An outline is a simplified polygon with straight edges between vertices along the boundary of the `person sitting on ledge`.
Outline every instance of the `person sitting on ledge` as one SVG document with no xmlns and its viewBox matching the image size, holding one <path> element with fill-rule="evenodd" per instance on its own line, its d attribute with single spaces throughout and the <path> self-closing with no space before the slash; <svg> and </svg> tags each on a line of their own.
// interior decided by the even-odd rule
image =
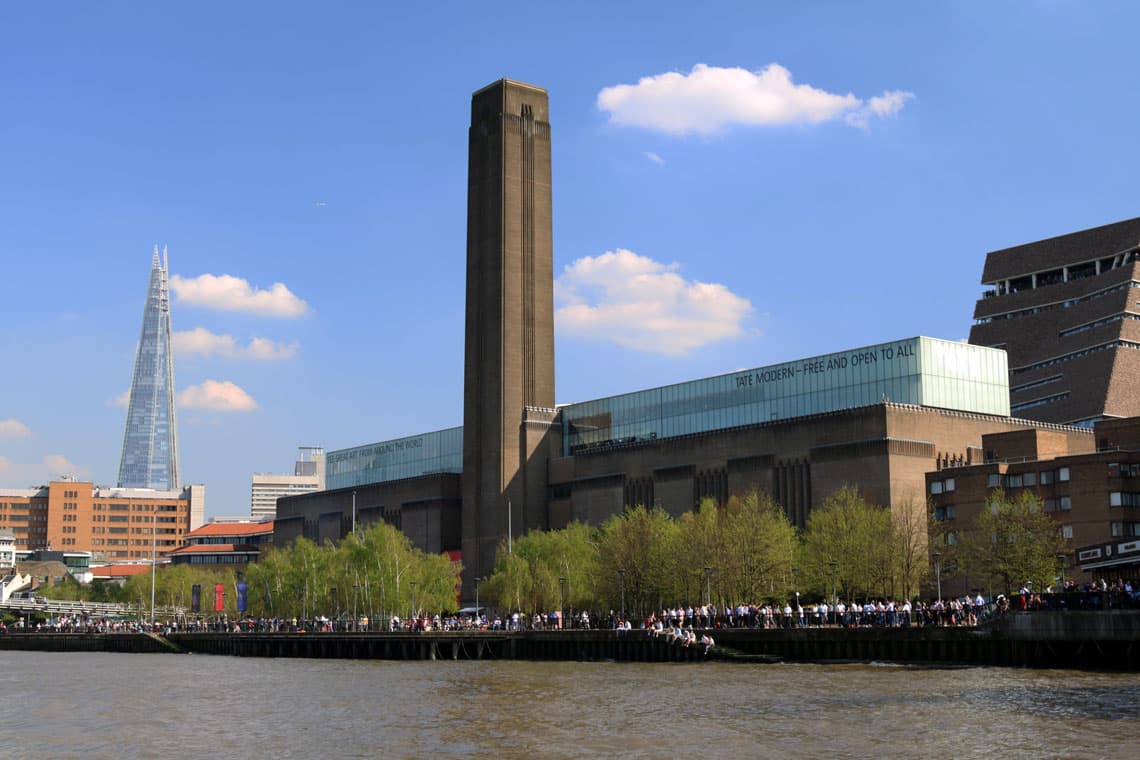
<svg viewBox="0 0 1140 760">
<path fill-rule="evenodd" d="M 700 644 L 704 645 L 705 649 L 704 653 L 707 654 L 711 648 L 715 645 L 714 639 L 706 633 L 701 636 L 700 640 Z"/>
</svg>

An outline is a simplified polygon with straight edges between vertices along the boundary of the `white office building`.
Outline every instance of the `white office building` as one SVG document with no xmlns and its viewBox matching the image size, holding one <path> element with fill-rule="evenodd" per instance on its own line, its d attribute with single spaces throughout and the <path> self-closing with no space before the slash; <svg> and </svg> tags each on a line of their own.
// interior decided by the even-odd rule
<svg viewBox="0 0 1140 760">
<path fill-rule="evenodd" d="M 325 486 L 325 455 L 322 447 L 304 446 L 300 448 L 293 475 L 268 473 L 253 473 L 251 483 L 251 516 L 253 520 L 271 520 L 275 518 L 277 499 L 286 496 L 292 496 L 324 490 Z"/>
</svg>

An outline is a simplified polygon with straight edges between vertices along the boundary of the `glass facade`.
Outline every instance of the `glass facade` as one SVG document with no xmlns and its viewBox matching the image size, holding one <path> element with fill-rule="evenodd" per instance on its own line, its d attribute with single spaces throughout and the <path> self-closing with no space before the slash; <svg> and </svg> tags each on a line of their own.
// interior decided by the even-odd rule
<svg viewBox="0 0 1140 760">
<path fill-rule="evenodd" d="M 642 440 L 678 436 L 876 404 L 887 401 L 1001 416 L 1010 414 L 1007 354 L 1003 350 L 924 337 L 916 337 L 560 407 L 565 454 Z M 326 460 L 326 485 L 329 490 L 443 472 L 463 473 L 462 426 L 415 436 L 330 452 Z"/>
<path fill-rule="evenodd" d="M 127 417 L 117 486 L 171 490 L 178 489 L 178 468 L 170 310 L 167 261 L 160 261 L 156 245 L 153 257 L 148 290 L 130 390 Z"/>
<path fill-rule="evenodd" d="M 1005 416 L 1009 415 L 1008 365 L 1005 351 L 963 343 L 916 337 L 591 401 L 561 407 L 565 453 L 647 439 L 670 437 L 827 412 L 888 401 Z"/>
<path fill-rule="evenodd" d="M 461 426 L 433 432 L 341 450 L 330 451 L 326 458 L 326 487 L 330 490 L 439 473 L 463 473 L 463 430 Z"/>
</svg>

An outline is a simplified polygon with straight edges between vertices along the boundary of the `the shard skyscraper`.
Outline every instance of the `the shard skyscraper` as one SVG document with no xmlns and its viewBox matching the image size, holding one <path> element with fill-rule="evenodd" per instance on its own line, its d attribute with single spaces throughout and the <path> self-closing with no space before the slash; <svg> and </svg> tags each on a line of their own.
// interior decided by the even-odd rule
<svg viewBox="0 0 1140 760">
<path fill-rule="evenodd" d="M 157 245 L 154 252 L 141 332 L 135 360 L 118 480 L 118 487 L 152 488 L 159 490 L 175 490 L 179 488 L 175 398 L 167 257 L 165 248 L 161 262 Z"/>
</svg>

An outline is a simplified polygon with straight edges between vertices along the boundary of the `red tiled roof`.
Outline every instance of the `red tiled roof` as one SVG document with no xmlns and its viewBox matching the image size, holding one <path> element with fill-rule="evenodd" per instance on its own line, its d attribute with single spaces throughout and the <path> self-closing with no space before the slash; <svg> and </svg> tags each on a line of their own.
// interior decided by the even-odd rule
<svg viewBox="0 0 1140 760">
<path fill-rule="evenodd" d="M 272 534 L 274 530 L 274 521 L 255 523 L 212 523 L 204 525 L 186 534 L 188 538 L 226 536 L 245 536 L 267 534 Z"/>
</svg>

